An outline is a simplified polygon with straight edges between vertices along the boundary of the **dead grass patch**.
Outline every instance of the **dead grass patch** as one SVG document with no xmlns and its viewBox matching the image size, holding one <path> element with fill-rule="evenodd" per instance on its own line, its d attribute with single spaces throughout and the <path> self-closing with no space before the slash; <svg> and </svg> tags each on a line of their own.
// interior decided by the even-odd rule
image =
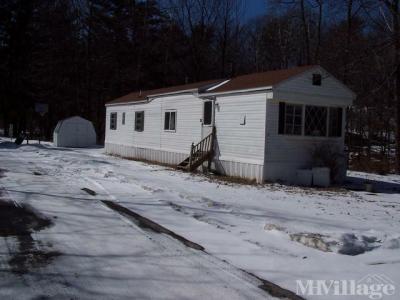
<svg viewBox="0 0 400 300">
<path fill-rule="evenodd" d="M 386 175 L 394 172 L 394 162 L 387 157 L 379 154 L 374 153 L 369 156 L 365 154 L 357 154 L 352 156 L 349 163 L 349 169 L 355 171 L 379 174 L 380 175 Z"/>
<path fill-rule="evenodd" d="M 201 181 L 205 181 L 222 185 L 231 186 L 238 185 L 255 187 L 260 189 L 265 188 L 274 191 L 283 190 L 290 193 L 315 194 L 327 195 L 341 193 L 342 194 L 347 194 L 348 190 L 340 186 L 333 186 L 325 188 L 319 187 L 303 187 L 294 185 L 290 185 L 278 182 L 271 182 L 257 183 L 255 179 L 252 180 L 240 177 L 229 176 L 212 172 L 203 172 L 199 170 L 191 173 L 178 169 L 176 165 L 167 164 L 156 161 L 128 157 L 112 154 L 107 154 L 114 157 L 115 157 L 143 163 L 150 165 L 154 165 L 164 167 L 168 170 L 189 174 L 191 177 Z"/>
</svg>

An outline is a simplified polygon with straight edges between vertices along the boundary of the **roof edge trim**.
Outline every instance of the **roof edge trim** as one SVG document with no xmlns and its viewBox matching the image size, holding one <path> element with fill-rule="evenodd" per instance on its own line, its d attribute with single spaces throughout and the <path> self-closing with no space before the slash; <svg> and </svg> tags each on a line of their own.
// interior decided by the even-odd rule
<svg viewBox="0 0 400 300">
<path fill-rule="evenodd" d="M 199 96 L 216 96 L 233 94 L 240 93 L 252 92 L 265 91 L 271 91 L 273 88 L 273 86 L 268 86 L 264 87 L 255 88 L 247 89 L 243 89 L 227 91 L 223 92 L 219 92 L 213 93 L 214 92 L 207 93 L 203 93 Z"/>
<path fill-rule="evenodd" d="M 211 91 L 220 87 L 221 86 L 222 86 L 230 81 L 232 79 L 227 79 L 229 80 L 226 80 L 216 85 L 211 87 L 211 88 L 206 89 L 207 93 L 209 91 Z"/>
</svg>

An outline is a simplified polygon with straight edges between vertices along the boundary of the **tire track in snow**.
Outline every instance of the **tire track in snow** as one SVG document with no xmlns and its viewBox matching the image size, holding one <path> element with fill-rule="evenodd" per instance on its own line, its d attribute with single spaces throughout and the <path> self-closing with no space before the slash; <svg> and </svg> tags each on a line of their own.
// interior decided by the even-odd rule
<svg viewBox="0 0 400 300">
<path fill-rule="evenodd" d="M 66 300 L 77 299 L 75 295 L 71 294 L 68 288 L 66 278 L 56 271 L 54 272 L 48 271 L 55 267 L 51 265 L 46 265 L 46 271 L 42 268 L 35 268 L 34 272 L 31 271 L 25 274 L 13 274 L 12 269 L 7 261 L 7 267 L 2 274 L 4 277 L 2 281 L 7 283 L 7 280 L 12 280 L 13 277 L 17 277 L 19 282 L 28 290 L 24 294 L 19 296 L 18 299 L 47 299 L 55 296 L 61 300 L 65 299 Z M 18 253 L 17 245 L 17 241 L 14 237 L 12 240 L 4 238 L 3 241 L 6 246 L 8 254 L 3 256 L 6 257 L 13 253 Z M 20 165 L 24 165 L 26 162 L 22 160 L 19 156 L 11 152 L 7 154 L 15 160 L 20 162 Z M 40 239 L 38 239 L 36 234 L 32 233 L 31 235 L 33 240 L 40 243 Z M 11 202 L 16 206 L 20 206 L 19 203 L 10 197 Z M 33 165 L 39 169 L 35 163 L 29 161 L 29 166 Z M 58 274 L 56 279 L 54 278 L 54 274 Z M 33 295 L 37 295 L 37 297 L 32 298 Z M 36 245 L 37 250 L 41 250 Z"/>
<path fill-rule="evenodd" d="M 199 245 L 202 248 L 188 246 L 186 243 L 181 241 L 187 248 L 179 249 L 180 252 L 189 251 L 195 251 L 195 255 L 192 255 L 190 260 L 185 256 L 181 257 L 191 263 L 196 262 L 196 267 L 201 266 L 207 273 L 207 269 L 206 265 L 210 265 L 216 267 L 228 276 L 240 281 L 252 288 L 256 287 L 262 290 L 268 294 L 268 296 L 293 300 L 305 300 L 291 291 L 290 291 L 262 278 L 255 275 L 245 270 L 240 269 L 229 263 L 228 261 L 220 259 L 207 252 L 203 247 Z M 121 208 L 125 209 L 125 213 L 121 215 L 132 213 L 134 218 L 145 218 L 144 222 L 150 222 L 151 226 L 157 226 L 161 233 L 168 234 L 166 235 L 176 234 L 151 220 L 144 217 L 136 213 L 135 212 L 117 204 L 117 199 L 110 192 L 94 179 L 85 176 L 85 179 L 106 193 L 111 200 L 109 201 L 99 200 L 107 207 L 115 211 L 111 204 L 117 205 Z M 149 234 L 152 238 L 153 242 L 157 241 L 162 244 L 163 244 L 166 249 L 172 246 L 169 240 L 165 246 L 167 236 L 160 237 L 159 235 Z M 196 243 L 189 241 L 191 243 L 197 245 Z M 129 216 L 125 216 L 125 218 L 129 218 Z M 177 239 L 175 236 L 171 238 Z M 264 297 L 267 295 L 263 293 Z"/>
<path fill-rule="evenodd" d="M 130 224 L 133 229 L 146 237 L 155 243 L 170 251 L 179 253 L 179 259 L 185 260 L 187 264 L 192 266 L 197 269 L 202 271 L 202 273 L 207 274 L 215 281 L 220 282 L 224 282 L 231 289 L 239 293 L 244 291 L 236 287 L 241 285 L 247 285 L 246 293 L 251 292 L 265 299 L 267 295 L 266 291 L 271 292 L 277 296 L 283 295 L 281 294 L 276 294 L 273 289 L 267 289 L 266 286 L 273 284 L 237 268 L 226 261 L 219 259 L 204 251 L 198 251 L 185 247 L 168 236 L 148 232 L 139 227 L 135 226 L 124 217 L 118 216 L 127 223 Z M 83 176 L 86 170 L 73 166 L 77 163 L 64 158 L 69 165 L 66 173 L 79 174 L 79 177 L 85 181 L 103 191 L 107 198 L 113 202 L 117 202 L 115 196 L 110 193 L 99 183 L 95 180 L 87 176 Z M 93 199 L 102 205 L 105 209 L 110 210 L 101 200 L 93 196 Z M 60 175 L 64 175 L 66 170 L 61 170 Z M 146 190 L 141 185 L 136 185 L 141 189 Z M 292 297 L 290 299 L 301 299 Z M 278 290 L 282 289 L 276 286 Z"/>
</svg>

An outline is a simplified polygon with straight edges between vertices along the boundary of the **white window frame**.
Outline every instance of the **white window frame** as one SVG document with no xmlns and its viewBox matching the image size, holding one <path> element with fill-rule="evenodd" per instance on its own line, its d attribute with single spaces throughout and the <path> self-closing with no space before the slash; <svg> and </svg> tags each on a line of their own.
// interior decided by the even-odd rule
<svg viewBox="0 0 400 300">
<path fill-rule="evenodd" d="M 330 139 L 334 139 L 343 138 L 344 134 L 344 130 L 345 124 L 344 126 L 345 118 L 344 116 L 345 112 L 345 108 L 342 106 L 327 105 L 329 106 L 320 105 L 297 103 L 285 102 L 285 114 L 284 116 L 285 120 L 284 124 L 283 133 L 278 135 L 295 138 L 299 137 L 316 139 L 320 138 L 321 139 L 329 138 Z M 327 110 L 326 123 L 326 134 L 317 136 L 310 135 L 306 135 L 305 131 L 306 127 L 305 125 L 306 121 L 306 106 L 313 106 L 325 108 Z M 286 133 L 286 120 L 287 106 L 291 105 L 302 106 L 302 115 L 301 130 L 301 134 L 294 134 Z M 341 136 L 330 136 L 330 127 L 331 109 L 342 109 L 341 125 Z"/>
<path fill-rule="evenodd" d="M 109 129 L 112 130 L 117 130 L 117 129 L 118 113 L 116 112 L 110 112 L 110 120 Z M 115 121 L 116 122 L 112 122 L 113 118 L 114 115 L 115 117 Z M 112 126 L 113 124 L 114 123 L 114 126 Z"/>
<path fill-rule="evenodd" d="M 163 127 L 165 132 L 176 132 L 177 124 L 177 110 L 165 110 L 164 112 Z M 174 129 L 170 129 L 171 127 L 171 113 L 174 113 L 175 115 L 175 120 L 174 118 L 175 124 Z M 168 129 L 165 128 L 166 115 L 169 114 L 170 114 L 169 119 Z"/>
<path fill-rule="evenodd" d="M 304 132 L 304 110 L 305 112 L 304 106 L 303 104 L 289 103 L 285 103 L 285 107 L 284 124 L 284 135 L 291 136 L 302 136 Z M 286 130 L 286 117 L 288 105 L 289 106 L 301 107 L 301 120 L 300 125 L 301 129 L 299 134 L 291 133 L 287 133 Z M 292 129 L 294 129 L 295 123 L 294 121 L 296 116 L 297 115 L 293 114 L 292 125 Z"/>
</svg>

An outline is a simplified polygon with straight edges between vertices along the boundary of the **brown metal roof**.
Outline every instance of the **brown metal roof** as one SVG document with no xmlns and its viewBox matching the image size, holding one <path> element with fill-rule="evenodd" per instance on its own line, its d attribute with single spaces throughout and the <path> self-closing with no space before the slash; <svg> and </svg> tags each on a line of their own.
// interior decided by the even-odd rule
<svg viewBox="0 0 400 300">
<path fill-rule="evenodd" d="M 235 77 L 225 84 L 211 91 L 213 93 L 229 92 L 232 91 L 243 90 L 273 86 L 293 76 L 303 73 L 304 72 L 317 66 L 313 65 L 310 65 L 308 66 L 304 66 L 281 70 L 271 71 L 260 73 L 256 73 Z"/>
<path fill-rule="evenodd" d="M 315 65 L 296 67 L 289 69 L 271 71 L 260 73 L 255 73 L 236 77 L 223 84 L 216 88 L 209 91 L 211 93 L 219 93 L 258 88 L 273 86 L 291 77 L 302 73 L 317 66 Z M 211 80 L 176 86 L 151 90 L 134 92 L 116 99 L 106 104 L 120 104 L 146 100 L 149 96 L 162 94 L 166 94 L 185 91 L 188 90 L 198 90 L 198 93 L 205 92 L 212 87 L 224 82 L 225 80 L 218 79 L 220 80 Z"/>
<path fill-rule="evenodd" d="M 136 91 L 111 101 L 106 104 L 119 104 L 146 100 L 149 96 L 162 94 L 166 94 L 185 91 L 188 90 L 197 90 L 200 92 L 201 90 L 209 88 L 218 84 L 226 80 L 211 80 L 182 85 L 164 88 L 150 90 L 142 91 Z"/>
</svg>

